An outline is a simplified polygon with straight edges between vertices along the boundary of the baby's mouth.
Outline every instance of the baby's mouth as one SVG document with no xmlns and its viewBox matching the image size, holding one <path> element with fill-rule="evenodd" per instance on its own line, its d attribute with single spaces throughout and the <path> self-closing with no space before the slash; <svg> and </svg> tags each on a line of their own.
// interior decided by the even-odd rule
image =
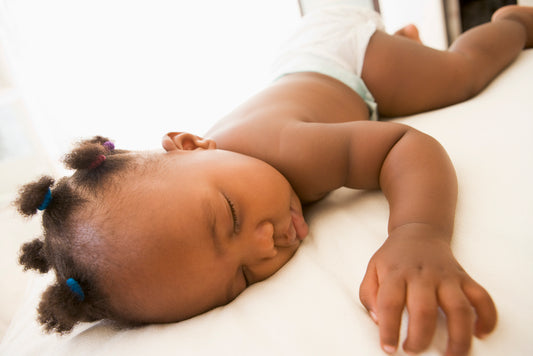
<svg viewBox="0 0 533 356">
<path fill-rule="evenodd" d="M 297 210 L 291 207 L 290 212 L 290 219 L 286 223 L 286 227 L 280 230 L 284 232 L 275 237 L 275 245 L 279 247 L 289 247 L 294 246 L 300 244 L 303 239 L 307 236 L 308 232 L 308 228 L 307 224 L 304 219 L 302 213 Z"/>
</svg>

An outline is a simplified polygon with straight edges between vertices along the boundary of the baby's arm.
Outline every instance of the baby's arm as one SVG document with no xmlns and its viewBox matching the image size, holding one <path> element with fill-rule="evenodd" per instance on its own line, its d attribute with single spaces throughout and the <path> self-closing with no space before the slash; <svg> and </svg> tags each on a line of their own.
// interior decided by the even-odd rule
<svg viewBox="0 0 533 356">
<path fill-rule="evenodd" d="M 384 350 L 391 353 L 397 348 L 402 310 L 406 307 L 409 313 L 408 335 L 403 348 L 411 352 L 420 352 L 429 345 L 435 330 L 438 308 L 442 308 L 447 317 L 449 339 L 447 355 L 465 355 L 469 349 L 473 333 L 479 336 L 489 333 L 495 327 L 496 311 L 489 294 L 467 275 L 455 259 L 449 246 L 453 229 L 457 190 L 454 169 L 444 149 L 432 138 L 409 127 L 393 123 L 373 122 L 353 122 L 338 125 L 312 124 L 300 126 L 293 136 L 292 153 L 285 152 L 286 156 L 292 155 L 295 159 L 292 163 L 304 176 L 291 179 L 297 191 L 304 192 L 308 189 L 326 191 L 337 186 L 368 189 L 381 188 L 390 203 L 389 237 L 372 258 L 360 289 L 360 299 L 379 325 L 381 343 Z M 313 182 L 304 183 L 314 176 Z"/>
<path fill-rule="evenodd" d="M 381 342 L 384 350 L 391 352 L 396 348 L 402 311 L 406 306 L 409 313 L 408 336 L 403 346 L 406 351 L 419 352 L 428 347 L 435 330 L 438 306 L 446 313 L 449 335 L 447 355 L 465 355 L 470 347 L 471 335 L 483 336 L 494 329 L 496 318 L 496 310 L 488 293 L 465 273 L 454 257 L 449 244 L 452 236 L 457 189 L 454 170 L 446 154 L 440 145 L 430 137 L 413 130 L 407 130 L 391 148 L 383 162 L 379 178 L 380 186 L 390 203 L 389 237 L 372 258 L 360 289 L 360 299 L 379 324 Z"/>
</svg>

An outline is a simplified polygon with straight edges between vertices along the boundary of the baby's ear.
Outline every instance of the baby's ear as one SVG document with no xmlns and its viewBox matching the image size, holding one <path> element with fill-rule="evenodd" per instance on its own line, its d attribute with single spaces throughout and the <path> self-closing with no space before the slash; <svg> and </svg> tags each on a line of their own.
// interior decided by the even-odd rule
<svg viewBox="0 0 533 356">
<path fill-rule="evenodd" d="M 177 150 L 216 149 L 216 144 L 214 140 L 208 139 L 203 138 L 189 133 L 183 132 L 169 132 L 163 137 L 162 142 L 162 146 L 167 152 Z"/>
</svg>

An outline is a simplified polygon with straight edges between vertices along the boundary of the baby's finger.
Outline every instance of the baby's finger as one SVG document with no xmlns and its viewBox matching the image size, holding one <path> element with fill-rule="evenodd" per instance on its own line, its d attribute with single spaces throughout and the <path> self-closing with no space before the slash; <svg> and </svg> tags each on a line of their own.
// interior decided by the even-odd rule
<svg viewBox="0 0 533 356">
<path fill-rule="evenodd" d="M 496 325 L 497 319 L 497 312 L 493 301 L 487 291 L 473 280 L 470 280 L 464 283 L 463 288 L 464 292 L 476 311 L 477 317 L 475 325 L 475 335 L 478 337 L 482 337 L 493 331 Z"/>
<path fill-rule="evenodd" d="M 456 283 L 444 282 L 438 290 L 438 295 L 439 303 L 447 318 L 448 342 L 446 356 L 463 356 L 467 355 L 470 348 L 473 334 L 475 314 L 472 306 L 461 288 Z"/>
<path fill-rule="evenodd" d="M 380 285 L 377 298 L 377 314 L 379 322 L 380 340 L 383 350 L 390 354 L 395 352 L 397 348 L 399 336 L 399 331 L 401 323 L 401 318 L 405 303 L 405 295 L 406 289 L 404 280 L 398 278 L 388 279 L 388 280 Z"/>
<path fill-rule="evenodd" d="M 407 308 L 409 315 L 408 334 L 403 346 L 404 350 L 408 352 L 415 353 L 421 352 L 427 348 L 431 342 L 436 328 L 436 323 L 438 315 L 438 306 L 435 288 L 429 281 L 420 281 L 408 284 L 407 291 Z"/>
<path fill-rule="evenodd" d="M 367 269 L 367 271 L 360 286 L 359 293 L 359 297 L 361 302 L 368 311 L 374 322 L 378 322 L 376 311 L 377 296 L 379 285 L 376 269 L 373 267 L 373 263 L 370 263 Z"/>
</svg>

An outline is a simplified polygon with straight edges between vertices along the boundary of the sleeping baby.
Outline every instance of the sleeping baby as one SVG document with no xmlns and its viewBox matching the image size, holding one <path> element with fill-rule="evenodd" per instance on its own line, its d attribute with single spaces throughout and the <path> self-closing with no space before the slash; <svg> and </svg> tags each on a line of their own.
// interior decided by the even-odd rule
<svg viewBox="0 0 533 356">
<path fill-rule="evenodd" d="M 266 279 L 288 262 L 305 240 L 309 230 L 301 207 L 319 200 L 337 188 L 381 189 L 389 203 L 388 238 L 372 257 L 360 289 L 360 299 L 379 328 L 381 348 L 389 354 L 397 351 L 402 310 L 407 307 L 409 315 L 408 335 L 402 347 L 406 352 L 417 353 L 428 347 L 434 334 L 439 307 L 446 315 L 449 338 L 446 355 L 466 355 L 473 337 L 489 334 L 496 325 L 496 310 L 489 294 L 466 273 L 453 256 L 450 245 L 453 232 L 457 190 L 454 168 L 442 145 L 429 136 L 410 127 L 376 118 L 413 114 L 457 103 L 476 95 L 524 49 L 533 46 L 533 8 L 513 6 L 501 8 L 490 22 L 462 34 L 446 52 L 422 46 L 415 27 L 410 26 L 393 35 L 386 34 L 377 13 L 346 5 L 326 7 L 306 15 L 276 61 L 276 80 L 223 118 L 202 137 L 184 132 L 171 132 L 163 137 L 163 150 L 146 152 L 122 150 L 107 138 L 98 136 L 78 143 L 63 161 L 74 173 L 58 180 L 45 176 L 22 187 L 16 203 L 21 214 L 30 216 L 42 211 L 43 236 L 23 245 L 20 258 L 23 268 L 55 273 L 56 280 L 44 293 L 37 312 L 46 331 L 69 332 L 77 323 L 108 319 L 123 325 L 175 322 L 192 317 L 232 301 L 250 285 Z"/>
</svg>

